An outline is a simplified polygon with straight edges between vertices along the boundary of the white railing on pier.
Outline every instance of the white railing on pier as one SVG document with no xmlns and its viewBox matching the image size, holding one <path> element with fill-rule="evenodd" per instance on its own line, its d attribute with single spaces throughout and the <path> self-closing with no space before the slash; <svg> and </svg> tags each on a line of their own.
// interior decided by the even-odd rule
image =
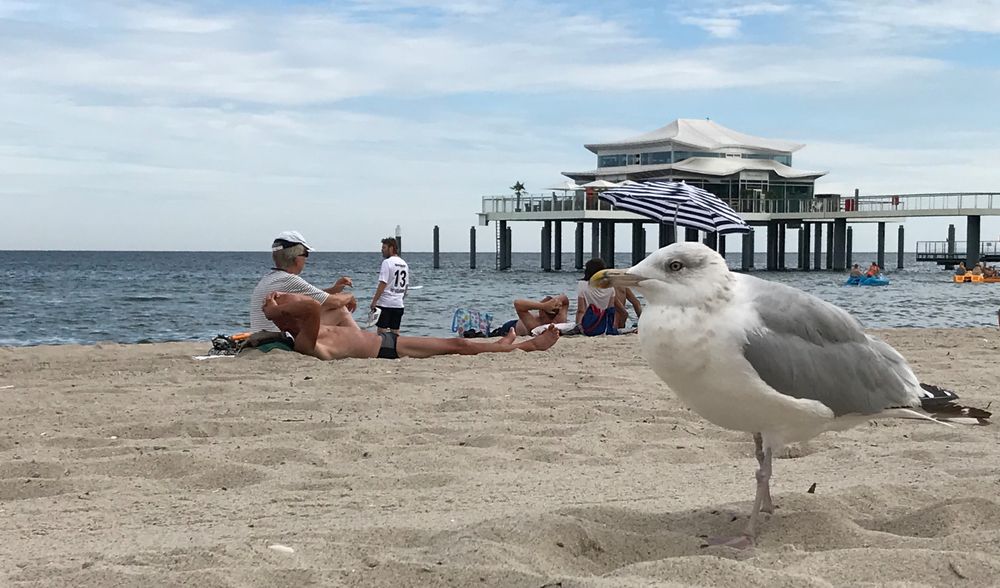
<svg viewBox="0 0 1000 588">
<path fill-rule="evenodd" d="M 957 240 L 953 241 L 918 241 L 916 251 L 918 261 L 940 258 L 966 257 L 967 253 L 967 240 Z M 980 244 L 980 256 L 993 256 L 1000 255 L 1000 241 L 982 241 Z"/>
<path fill-rule="evenodd" d="M 786 198 L 778 199 L 755 197 L 724 199 L 736 212 L 743 214 L 813 214 L 850 212 L 899 214 L 939 211 L 983 212 L 990 211 L 1000 213 L 1000 193 L 982 192 L 978 193 L 947 193 L 871 195 L 855 197 L 825 196 L 804 199 Z M 505 213 L 565 212 L 595 210 L 613 210 L 612 206 L 592 194 L 581 193 L 560 195 L 530 194 L 519 196 L 502 195 L 482 197 L 482 214 Z"/>
</svg>

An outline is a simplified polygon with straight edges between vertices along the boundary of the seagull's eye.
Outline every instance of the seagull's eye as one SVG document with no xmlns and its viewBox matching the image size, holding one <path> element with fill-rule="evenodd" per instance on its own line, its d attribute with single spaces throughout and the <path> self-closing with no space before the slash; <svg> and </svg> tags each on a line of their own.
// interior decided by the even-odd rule
<svg viewBox="0 0 1000 588">
<path fill-rule="evenodd" d="M 672 271 L 677 272 L 675 271 L 680 271 L 684 266 L 682 262 L 678 261 L 674 260 L 676 261 L 672 261 L 668 264 L 668 268 Z"/>
</svg>

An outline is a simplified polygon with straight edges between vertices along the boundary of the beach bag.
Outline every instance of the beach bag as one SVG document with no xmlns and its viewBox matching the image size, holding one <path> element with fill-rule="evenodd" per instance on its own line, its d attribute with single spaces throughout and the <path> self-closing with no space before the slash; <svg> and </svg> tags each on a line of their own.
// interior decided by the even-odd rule
<svg viewBox="0 0 1000 588">
<path fill-rule="evenodd" d="M 236 356 L 250 337 L 250 333 L 237 333 L 239 334 L 229 335 L 219 334 L 212 339 L 212 349 L 208 351 L 208 355 L 219 355 L 223 356 L 230 355 Z"/>
<path fill-rule="evenodd" d="M 491 328 L 492 314 L 471 309 L 457 309 L 453 315 L 451 330 L 454 333 L 461 333 L 461 336 L 469 338 L 474 337 L 484 337 L 491 332 Z"/>
</svg>

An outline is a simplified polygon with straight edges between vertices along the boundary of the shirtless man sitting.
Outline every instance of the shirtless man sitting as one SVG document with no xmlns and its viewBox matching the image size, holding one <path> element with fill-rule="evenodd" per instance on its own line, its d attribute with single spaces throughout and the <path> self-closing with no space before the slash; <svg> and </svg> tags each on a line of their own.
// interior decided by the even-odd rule
<svg viewBox="0 0 1000 588">
<path fill-rule="evenodd" d="M 531 339 L 516 343 L 513 330 L 497 341 L 477 341 L 460 338 L 440 338 L 400 336 L 391 332 L 379 334 L 362 330 L 357 327 L 321 324 L 321 304 L 314 299 L 304 295 L 272 291 L 266 298 L 263 307 L 264 315 L 282 330 L 293 334 L 295 351 L 325 360 L 349 358 L 376 358 L 395 359 L 401 357 L 423 358 L 447 354 L 471 355 L 490 352 L 509 352 L 519 349 L 525 351 L 540 351 L 548 349 L 559 339 L 559 333 L 554 327 Z"/>
<path fill-rule="evenodd" d="M 514 301 L 514 308 L 518 318 L 512 327 L 517 335 L 528 335 L 538 326 L 563 323 L 567 322 L 569 298 L 564 294 L 553 296 L 547 296 L 539 301 L 524 299 L 518 299 Z"/>
</svg>

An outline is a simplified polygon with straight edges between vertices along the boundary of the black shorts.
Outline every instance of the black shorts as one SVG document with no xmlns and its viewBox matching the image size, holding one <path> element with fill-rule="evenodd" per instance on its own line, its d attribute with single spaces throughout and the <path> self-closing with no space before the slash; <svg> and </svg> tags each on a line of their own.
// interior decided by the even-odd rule
<svg viewBox="0 0 1000 588">
<path fill-rule="evenodd" d="M 377 328 L 397 330 L 400 328 L 401 320 L 404 312 L 404 308 L 383 307 L 378 307 L 381 311 L 380 317 L 377 323 Z"/>
<path fill-rule="evenodd" d="M 380 333 L 381 342 L 377 358 L 388 359 L 398 359 L 399 357 L 396 347 L 397 343 L 398 335 L 391 332 Z"/>
</svg>

